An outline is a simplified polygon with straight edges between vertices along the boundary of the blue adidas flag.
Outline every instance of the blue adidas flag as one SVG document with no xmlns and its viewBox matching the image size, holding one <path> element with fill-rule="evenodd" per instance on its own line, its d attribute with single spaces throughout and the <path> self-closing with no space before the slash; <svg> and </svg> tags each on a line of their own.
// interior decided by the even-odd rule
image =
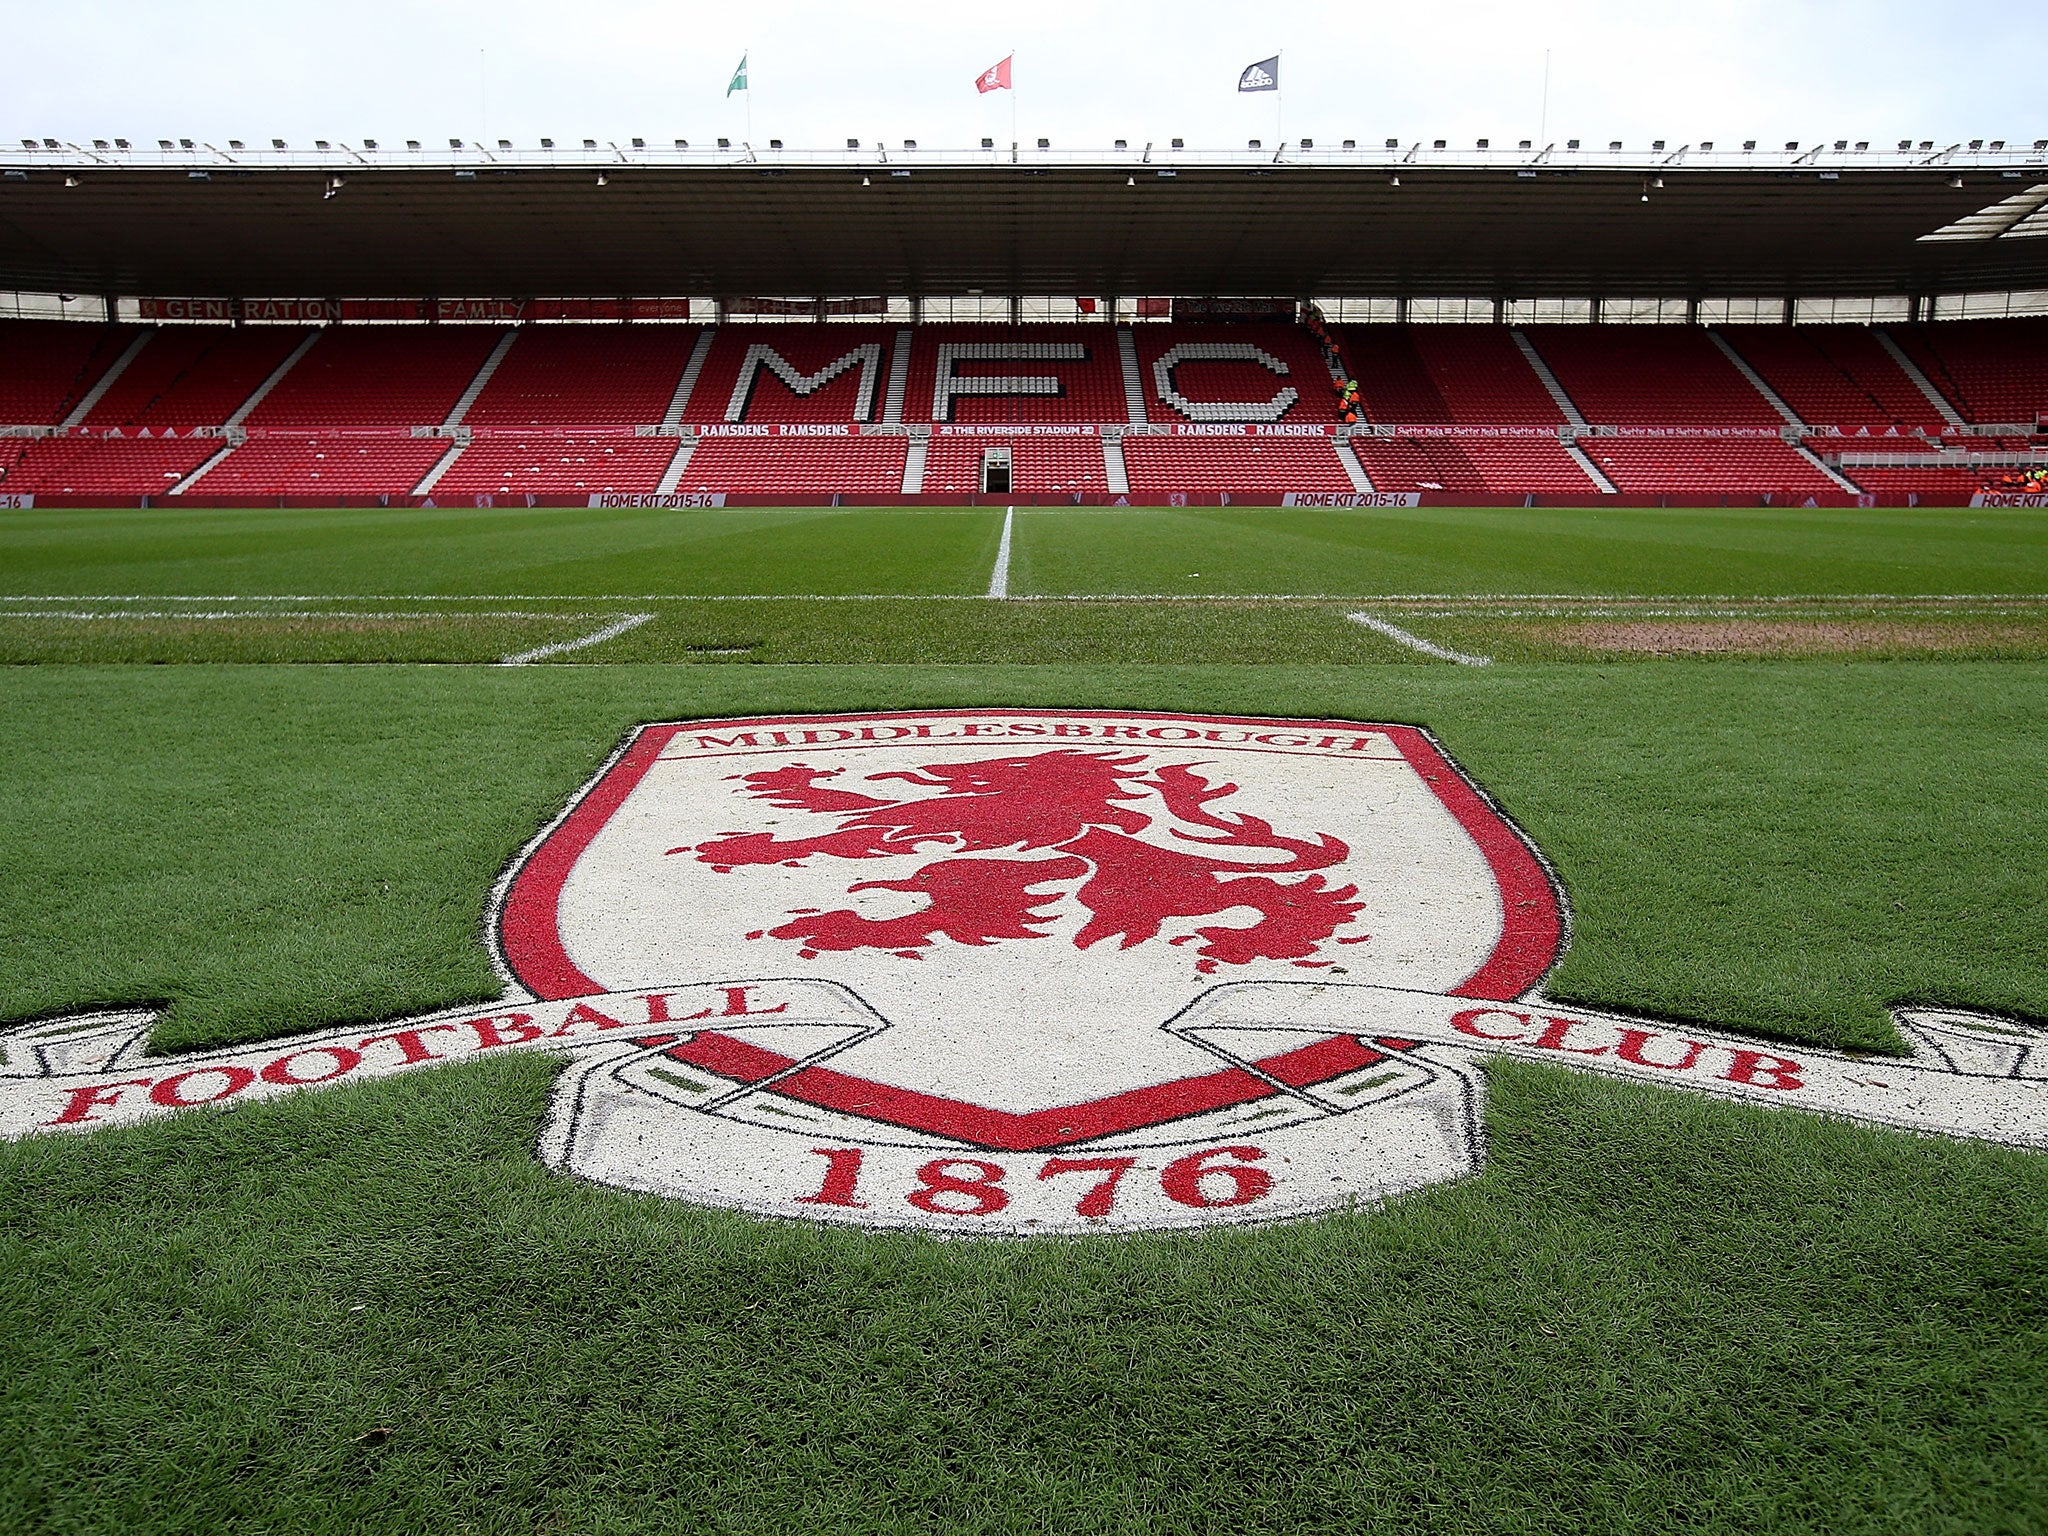
<svg viewBox="0 0 2048 1536">
<path fill-rule="evenodd" d="M 1241 74 L 1237 88 L 1239 93 L 1273 91 L 1279 90 L 1279 55 L 1248 65 Z"/>
</svg>

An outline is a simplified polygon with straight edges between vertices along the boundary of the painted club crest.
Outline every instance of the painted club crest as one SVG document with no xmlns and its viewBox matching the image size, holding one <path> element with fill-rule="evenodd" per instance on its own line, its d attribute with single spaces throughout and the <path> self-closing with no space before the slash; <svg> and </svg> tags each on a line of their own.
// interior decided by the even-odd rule
<svg viewBox="0 0 2048 1536">
<path fill-rule="evenodd" d="M 13 1032 L 0 1081 L 0 1133 L 108 1124 L 516 1047 L 567 1055 L 539 1153 L 553 1166 L 617 1186 L 763 1214 L 989 1235 L 1122 1230 L 1306 1217 L 1463 1174 L 1481 1155 L 1482 1058 L 1501 1052 L 1737 1098 L 2028 1144 L 2048 1142 L 2047 1072 L 2028 1027 L 1961 1014 L 1901 1014 L 1918 1054 L 1895 1063 L 1862 1061 L 1545 1004 L 1536 990 L 1567 941 L 1566 912 L 1551 873 L 1524 837 L 1422 730 L 1407 726 L 1111 712 L 1015 710 L 809 716 L 642 727 L 500 881 L 491 928 L 507 990 L 502 1004 L 180 1060 L 143 1057 L 144 1015 L 53 1021 Z"/>
</svg>

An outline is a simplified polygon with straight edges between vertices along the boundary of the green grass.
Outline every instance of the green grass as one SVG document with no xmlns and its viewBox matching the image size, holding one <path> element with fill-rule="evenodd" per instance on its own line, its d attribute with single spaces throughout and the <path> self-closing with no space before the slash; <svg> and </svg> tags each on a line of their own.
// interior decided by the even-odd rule
<svg viewBox="0 0 2048 1536">
<path fill-rule="evenodd" d="M 1492 1072 L 1491 1163 L 1480 1177 L 1365 1214 L 1282 1228 L 1117 1242 L 954 1243 L 759 1224 L 556 1178 L 531 1158 L 550 1068 L 524 1058 L 95 1136 L 0 1147 L 0 1311 L 9 1368 L 0 1396 L 0 1522 L 12 1531 L 163 1532 L 1357 1532 L 2027 1532 L 2048 1505 L 2048 1161 L 2000 1149 L 1902 1137 L 1513 1066 Z"/>
<path fill-rule="evenodd" d="M 1301 594 L 1493 593 L 1796 594 L 2048 593 L 2048 514 L 2037 510 L 1599 509 L 1025 509 L 1017 513 L 1010 588 L 1017 594 Z M 986 590 L 1003 519 L 1002 509 L 693 510 L 477 509 L 240 510 L 162 509 L 114 511 L 35 510 L 0 514 L 0 595 L 515 594 L 566 597 L 620 594 L 977 594 Z"/>
<path fill-rule="evenodd" d="M 33 511 L 0 513 L 0 562 L 6 594 L 511 594 L 568 597 L 625 593 L 979 593 L 985 591 L 1000 535 L 1002 509 L 884 509 L 841 513 L 828 508 L 762 511 L 529 509 L 173 510 Z"/>
<path fill-rule="evenodd" d="M 1518 1065 L 1493 1068 L 1484 1173 L 1370 1212 L 1266 1229 L 1120 1240 L 953 1243 L 758 1222 L 563 1179 L 533 1158 L 553 1064 L 526 1056 L 98 1134 L 0 1144 L 0 1529 L 27 1532 L 1450 1532 L 2039 1532 L 2048 1519 L 2048 1156 L 1864 1129 Z M 1932 627 L 1963 660 L 1864 660 L 1632 661 L 1570 645 L 1561 628 L 1698 606 L 1384 603 L 1375 613 L 1502 661 L 1482 671 L 1424 661 L 1342 619 L 1357 603 L 927 601 L 984 590 L 1001 518 L 988 510 L 911 513 L 5 513 L 6 594 L 314 594 L 323 618 L 190 620 L 0 618 L 0 660 L 0 682 L 0 1018 L 111 1003 L 167 1003 L 160 1048 L 223 1044 L 495 995 L 477 928 L 494 875 L 635 722 L 700 714 L 984 704 L 1142 707 L 1419 721 L 1430 726 L 1556 862 L 1578 924 L 1552 996 L 1829 1045 L 1896 1049 L 1885 1005 L 1918 1000 L 2048 1017 L 2048 679 L 2041 604 L 1991 598 L 2047 591 L 2039 513 L 1020 512 L 1013 591 L 1985 593 L 1973 604 L 1713 604 L 1715 613 Z M 629 610 L 656 620 L 560 666 L 139 666 L 134 661 L 467 661 L 573 636 Z M 715 593 L 901 593 L 890 602 L 710 601 Z"/>
<path fill-rule="evenodd" d="M 1594 509 L 1164 509 L 1019 512 L 1012 572 L 1012 590 L 1044 593 L 1281 594 L 1511 593 L 1786 594 L 2048 593 L 2048 512 L 1957 509 Z"/>
</svg>

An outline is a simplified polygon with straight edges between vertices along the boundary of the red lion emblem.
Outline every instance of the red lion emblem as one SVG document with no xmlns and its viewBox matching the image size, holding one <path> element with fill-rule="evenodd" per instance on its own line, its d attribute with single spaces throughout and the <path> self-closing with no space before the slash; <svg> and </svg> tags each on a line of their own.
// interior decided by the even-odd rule
<svg viewBox="0 0 2048 1536">
<path fill-rule="evenodd" d="M 847 888 L 923 895 L 927 906 L 906 916 L 875 920 L 851 910 L 799 909 L 785 925 L 747 935 L 800 941 L 807 959 L 822 951 L 881 950 L 915 960 L 940 935 L 966 945 L 1046 938 L 1050 907 L 1069 891 L 1090 916 L 1073 941 L 1082 949 L 1114 936 L 1124 950 L 1157 937 L 1165 920 L 1251 908 L 1259 919 L 1249 926 L 1208 926 L 1169 942 L 1199 945 L 1198 971 L 1263 959 L 1314 967 L 1330 964 L 1308 958 L 1363 907 L 1352 884 L 1333 889 L 1319 871 L 1347 859 L 1349 845 L 1327 833 L 1308 839 L 1280 835 L 1259 816 L 1212 812 L 1208 804 L 1236 792 L 1236 784 L 1213 784 L 1186 766 L 1171 764 L 1146 771 L 1146 756 L 1063 749 L 868 775 L 863 782 L 901 781 L 938 794 L 890 800 L 824 785 L 843 771 L 794 766 L 736 776 L 747 794 L 780 808 L 839 818 L 836 830 L 783 841 L 770 833 L 731 833 L 669 853 L 689 853 L 723 873 L 743 866 L 802 865 L 819 858 L 862 859 L 930 853 L 932 859 L 905 879 L 860 881 Z M 1158 817 L 1135 804 L 1155 795 L 1171 818 L 1203 831 L 1171 829 L 1172 838 L 1210 849 L 1285 855 L 1260 863 L 1158 846 L 1138 838 Z"/>
</svg>

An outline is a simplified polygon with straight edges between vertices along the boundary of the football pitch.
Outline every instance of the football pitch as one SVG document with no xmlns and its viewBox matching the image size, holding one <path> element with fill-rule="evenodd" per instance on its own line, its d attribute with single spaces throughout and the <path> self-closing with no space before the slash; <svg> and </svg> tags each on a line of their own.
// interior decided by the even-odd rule
<svg viewBox="0 0 2048 1536">
<path fill-rule="evenodd" d="M 0 1143 L 5 1362 L 0 1526 L 10 1530 L 1220 1532 L 2037 1531 L 2048 1502 L 2048 1155 L 1692 1096 L 1513 1061 L 1487 1069 L 1486 1162 L 1475 1176 L 1318 1220 L 1177 1234 L 966 1241 L 758 1220 L 560 1176 L 534 1157 L 559 1062 L 513 1054 L 102 1132 Z M 220 1047 L 501 996 L 479 929 L 501 871 L 639 723 L 707 717 L 973 707 L 1152 710 L 1423 724 L 1547 855 L 1571 904 L 1572 940 L 1548 999 L 1888 1060 L 1903 1049 L 1887 1010 L 1910 1003 L 2048 1021 L 2048 513 L 2004 510 L 1003 510 L 35 511 L 0 513 L 0 792 L 0 1019 L 157 1007 L 156 1050 Z"/>
</svg>

